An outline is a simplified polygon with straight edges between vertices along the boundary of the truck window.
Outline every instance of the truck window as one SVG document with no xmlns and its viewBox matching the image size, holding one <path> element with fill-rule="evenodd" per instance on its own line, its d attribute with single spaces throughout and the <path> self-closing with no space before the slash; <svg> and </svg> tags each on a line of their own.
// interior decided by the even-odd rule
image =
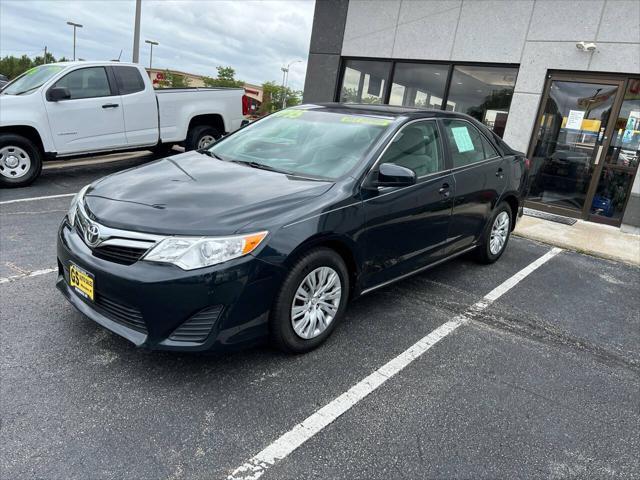
<svg viewBox="0 0 640 480">
<path fill-rule="evenodd" d="M 104 67 L 89 67 L 75 70 L 64 76 L 54 84 L 54 87 L 66 87 L 69 91 L 71 95 L 70 99 L 77 99 L 99 97 L 110 96 L 112 95 L 106 72 Z"/>
<path fill-rule="evenodd" d="M 114 69 L 120 95 L 125 95 L 145 90 L 145 85 L 138 69 L 134 67 L 121 66 L 117 66 L 112 68 Z"/>
</svg>

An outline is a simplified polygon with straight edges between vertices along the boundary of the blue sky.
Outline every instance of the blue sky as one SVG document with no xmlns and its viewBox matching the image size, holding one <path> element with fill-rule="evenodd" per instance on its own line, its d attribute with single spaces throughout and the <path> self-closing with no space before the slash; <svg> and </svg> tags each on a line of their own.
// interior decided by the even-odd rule
<svg viewBox="0 0 640 480">
<path fill-rule="evenodd" d="M 156 40 L 160 45 L 154 48 L 153 67 L 171 68 L 197 74 L 215 76 L 217 65 L 228 65 L 236 68 L 236 77 L 252 83 L 261 83 L 270 79 L 280 83 L 282 78 L 281 66 L 294 60 L 304 60 L 291 68 L 289 85 L 296 89 L 303 88 L 314 7 L 314 0 L 247 1 L 243 0 L 142 0 L 142 11 L 140 62 L 148 66 L 150 45 L 144 43 L 145 39 Z M 122 60 L 131 62 L 135 5 L 135 0 L 0 0 L 0 56 L 28 54 L 34 56 L 42 52 L 45 44 L 55 57 L 72 57 L 72 28 L 65 23 L 71 21 L 85 25 L 77 33 L 77 57 L 89 60 L 107 60 L 118 57 L 122 48 Z"/>
</svg>

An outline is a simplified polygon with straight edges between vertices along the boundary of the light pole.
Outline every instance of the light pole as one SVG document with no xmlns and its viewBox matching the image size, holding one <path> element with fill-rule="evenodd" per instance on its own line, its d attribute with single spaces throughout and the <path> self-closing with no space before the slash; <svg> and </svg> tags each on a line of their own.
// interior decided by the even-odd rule
<svg viewBox="0 0 640 480">
<path fill-rule="evenodd" d="M 67 21 L 67 25 L 69 25 L 73 27 L 73 59 L 75 62 L 76 58 L 76 30 L 77 28 L 81 28 L 84 26 L 81 24 L 76 23 L 69 21 Z"/>
<path fill-rule="evenodd" d="M 144 42 L 150 44 L 150 49 L 151 47 L 150 54 L 150 64 L 149 68 L 151 71 L 152 66 L 152 62 L 153 50 L 154 45 L 159 45 L 159 43 L 155 41 L 147 40 Z"/>
<path fill-rule="evenodd" d="M 134 24 L 134 37 L 133 46 L 132 63 L 139 63 L 139 47 L 140 33 L 141 11 L 141 0 L 136 0 L 136 4 Z"/>
<path fill-rule="evenodd" d="M 294 60 L 288 64 L 286 68 L 282 66 L 281 70 L 283 71 L 283 100 L 282 109 L 286 108 L 287 89 L 288 77 L 289 72 L 291 65 L 302 62 L 302 60 Z"/>
</svg>

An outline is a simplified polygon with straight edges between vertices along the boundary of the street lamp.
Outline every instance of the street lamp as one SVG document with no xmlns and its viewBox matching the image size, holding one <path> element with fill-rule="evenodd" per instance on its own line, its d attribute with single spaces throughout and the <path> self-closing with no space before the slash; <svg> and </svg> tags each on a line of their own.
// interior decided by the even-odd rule
<svg viewBox="0 0 640 480">
<path fill-rule="evenodd" d="M 291 62 L 286 66 L 288 67 L 281 67 L 281 69 L 283 73 L 283 100 L 282 109 L 286 108 L 287 89 L 286 91 L 288 80 L 288 75 L 291 65 L 302 62 L 302 60 L 296 60 Z"/>
<path fill-rule="evenodd" d="M 73 27 L 73 59 L 75 62 L 76 58 L 76 29 L 79 28 L 83 28 L 83 25 L 69 21 L 66 21 L 67 25 L 69 25 Z"/>
<path fill-rule="evenodd" d="M 151 47 L 150 54 L 150 64 L 149 68 L 151 71 L 152 66 L 152 62 L 153 48 L 154 45 L 159 45 L 159 43 L 154 41 L 149 40 L 145 40 L 145 44 L 146 43 L 150 44 L 150 49 Z"/>
</svg>

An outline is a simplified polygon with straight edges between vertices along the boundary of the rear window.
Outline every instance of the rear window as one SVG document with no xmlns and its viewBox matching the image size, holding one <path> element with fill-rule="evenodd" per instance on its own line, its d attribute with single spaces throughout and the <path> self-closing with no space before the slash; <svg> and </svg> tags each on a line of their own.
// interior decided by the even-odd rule
<svg viewBox="0 0 640 480">
<path fill-rule="evenodd" d="M 117 66 L 119 67 L 114 67 L 118 87 L 121 95 L 124 95 L 143 91 L 145 87 L 143 80 L 138 69 L 134 67 Z"/>
</svg>

